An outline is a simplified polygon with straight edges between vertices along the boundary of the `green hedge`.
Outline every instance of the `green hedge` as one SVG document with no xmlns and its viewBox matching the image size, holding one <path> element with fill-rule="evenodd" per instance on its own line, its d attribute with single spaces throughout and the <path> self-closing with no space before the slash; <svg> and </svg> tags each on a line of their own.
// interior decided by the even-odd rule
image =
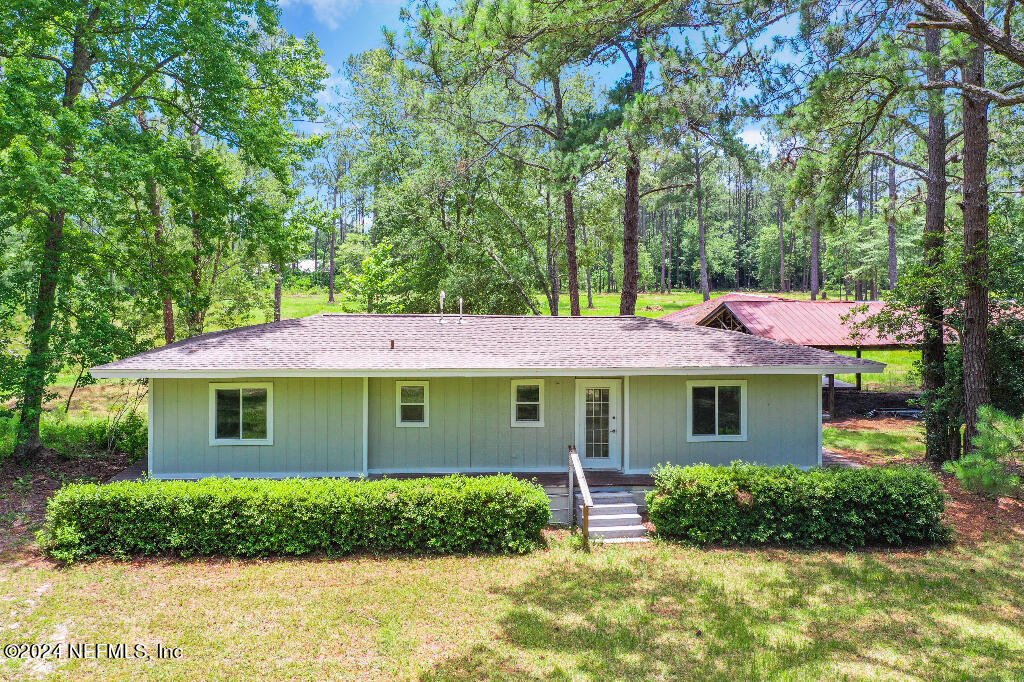
<svg viewBox="0 0 1024 682">
<path fill-rule="evenodd" d="M 817 468 L 805 471 L 791 466 L 773 467 L 735 463 L 730 466 L 665 466 L 655 471 L 656 488 L 647 495 L 648 513 L 660 536 L 700 544 L 777 544 L 802 546 L 825 545 L 852 547 L 881 544 L 896 545 L 944 542 L 950 539 L 950 529 L 941 521 L 946 498 L 939 479 L 926 469 L 913 467 Z"/>
<path fill-rule="evenodd" d="M 105 555 L 124 558 L 139 555 L 218 555 L 247 557 L 320 553 L 339 555 L 357 551 L 454 553 L 481 552 L 525 553 L 538 545 L 541 530 L 549 521 L 549 501 L 541 486 L 508 476 L 470 477 L 456 475 L 442 478 L 366 481 L 315 479 L 263 480 L 212 478 L 196 482 L 158 481 L 64 485 L 49 502 L 45 524 L 39 535 L 41 545 L 52 557 L 65 562 Z"/>
</svg>

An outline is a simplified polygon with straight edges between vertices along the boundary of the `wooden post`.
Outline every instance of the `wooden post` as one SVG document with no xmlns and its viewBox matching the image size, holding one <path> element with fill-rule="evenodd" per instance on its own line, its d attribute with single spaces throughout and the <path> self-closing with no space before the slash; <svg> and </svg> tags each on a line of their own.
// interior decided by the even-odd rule
<svg viewBox="0 0 1024 682">
<path fill-rule="evenodd" d="M 583 511 L 582 537 L 584 550 L 588 552 L 590 551 L 589 535 L 589 506 L 584 505 Z"/>
<path fill-rule="evenodd" d="M 862 390 L 862 374 L 857 372 L 856 377 L 856 389 L 858 392 Z M 859 360 L 862 356 L 862 351 L 861 347 L 857 347 L 856 352 L 856 356 Z"/>
<path fill-rule="evenodd" d="M 567 519 L 569 522 L 570 530 L 576 526 L 576 506 L 574 500 L 574 467 L 570 458 L 568 474 L 568 512 Z"/>
<path fill-rule="evenodd" d="M 829 374 L 828 398 L 829 412 L 830 419 L 835 419 L 835 374 Z"/>
</svg>

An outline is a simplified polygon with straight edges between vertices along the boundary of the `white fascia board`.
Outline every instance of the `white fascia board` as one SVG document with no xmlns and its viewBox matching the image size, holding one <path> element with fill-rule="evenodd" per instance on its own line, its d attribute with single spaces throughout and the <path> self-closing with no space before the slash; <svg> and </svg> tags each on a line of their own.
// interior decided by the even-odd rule
<svg viewBox="0 0 1024 682">
<path fill-rule="evenodd" d="M 261 378 L 284 377 L 392 377 L 397 378 L 498 376 L 532 377 L 555 376 L 616 377 L 628 376 L 770 375 L 882 373 L 885 364 L 859 366 L 804 366 L 712 367 L 592 368 L 530 368 L 442 369 L 412 368 L 391 370 L 327 369 L 179 370 L 91 369 L 90 373 L 96 378 Z"/>
</svg>

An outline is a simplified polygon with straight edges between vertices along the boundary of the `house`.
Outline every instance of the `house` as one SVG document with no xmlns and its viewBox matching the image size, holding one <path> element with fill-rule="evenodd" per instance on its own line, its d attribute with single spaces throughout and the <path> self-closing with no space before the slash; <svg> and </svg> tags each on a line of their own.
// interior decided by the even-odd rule
<svg viewBox="0 0 1024 682">
<path fill-rule="evenodd" d="M 91 369 L 96 378 L 149 378 L 149 473 L 155 478 L 423 475 L 456 472 L 506 472 L 537 477 L 564 500 L 569 446 L 574 445 L 596 485 L 644 485 L 653 466 L 665 462 L 726 464 L 734 460 L 809 467 L 821 463 L 821 374 L 880 371 L 883 364 L 734 332 L 638 317 L 563 317 L 325 314 L 202 335 Z"/>
<path fill-rule="evenodd" d="M 895 338 L 862 323 L 881 312 L 885 305 L 884 301 L 818 301 L 796 300 L 772 296 L 737 293 L 729 293 L 704 302 L 696 306 L 667 315 L 661 319 L 682 324 L 689 324 L 737 331 L 783 342 L 830 350 L 854 350 L 859 358 L 864 350 L 892 350 L 912 347 L 916 345 L 912 340 Z M 861 373 L 857 372 L 855 385 L 835 379 L 834 373 L 823 376 L 824 387 L 828 390 L 827 410 L 831 415 L 835 410 L 835 391 L 836 387 L 861 389 Z"/>
</svg>

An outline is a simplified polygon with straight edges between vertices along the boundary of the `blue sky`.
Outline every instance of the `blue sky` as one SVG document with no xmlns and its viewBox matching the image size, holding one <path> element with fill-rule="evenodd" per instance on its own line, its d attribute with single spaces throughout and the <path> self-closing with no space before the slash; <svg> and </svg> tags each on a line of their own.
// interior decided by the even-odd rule
<svg viewBox="0 0 1024 682">
<path fill-rule="evenodd" d="M 404 0 L 281 0 L 283 26 L 290 33 L 301 36 L 311 32 L 316 35 L 325 54 L 325 59 L 334 77 L 349 56 L 382 45 L 381 26 L 396 28 L 400 26 L 399 15 Z"/>
<path fill-rule="evenodd" d="M 400 28 L 399 12 L 406 0 L 280 0 L 283 26 L 290 33 L 301 36 L 311 32 L 316 35 L 325 54 L 325 60 L 332 75 L 328 88 L 321 99 L 323 104 L 329 104 L 334 100 L 332 90 L 340 81 L 336 74 L 349 56 L 382 45 L 382 26 L 394 29 Z M 752 126 L 743 132 L 744 139 L 751 144 L 760 144 L 763 139 L 758 129 Z M 621 67 L 611 66 L 609 71 L 608 86 L 618 78 Z"/>
</svg>

